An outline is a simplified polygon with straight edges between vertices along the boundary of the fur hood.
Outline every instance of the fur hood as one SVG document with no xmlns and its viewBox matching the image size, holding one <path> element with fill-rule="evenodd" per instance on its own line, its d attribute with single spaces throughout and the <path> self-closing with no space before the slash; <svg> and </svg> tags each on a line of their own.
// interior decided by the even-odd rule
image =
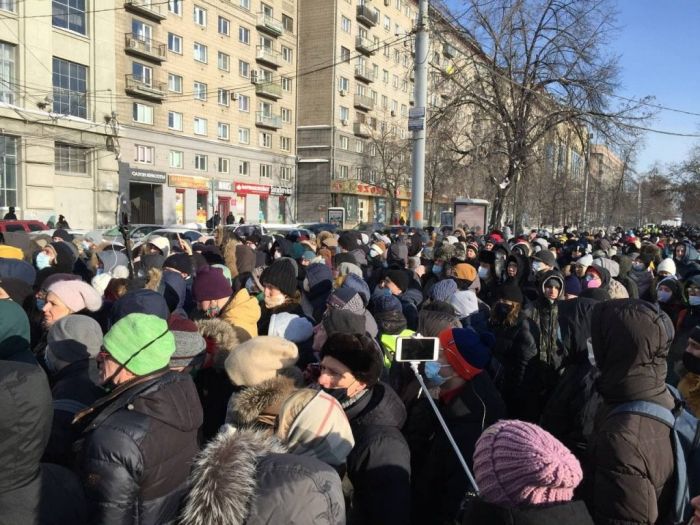
<svg viewBox="0 0 700 525">
<path fill-rule="evenodd" d="M 235 239 L 229 238 L 223 246 L 223 256 L 225 264 L 231 273 L 231 278 L 234 279 L 238 276 L 238 271 L 236 253 L 236 247 L 238 243 Z"/>
<path fill-rule="evenodd" d="M 224 370 L 224 363 L 230 352 L 234 350 L 237 346 L 251 338 L 245 330 L 234 327 L 229 323 L 219 318 L 200 320 L 196 321 L 197 326 L 201 335 L 207 340 L 208 347 L 213 348 L 213 367 Z"/>
<path fill-rule="evenodd" d="M 236 427 L 241 428 L 271 429 L 274 425 L 274 420 L 280 409 L 282 404 L 297 387 L 299 381 L 284 375 L 280 375 L 254 386 L 249 387 L 232 395 L 229 401 L 226 418 L 226 422 Z M 279 373 L 284 374 L 284 369 Z"/>
</svg>

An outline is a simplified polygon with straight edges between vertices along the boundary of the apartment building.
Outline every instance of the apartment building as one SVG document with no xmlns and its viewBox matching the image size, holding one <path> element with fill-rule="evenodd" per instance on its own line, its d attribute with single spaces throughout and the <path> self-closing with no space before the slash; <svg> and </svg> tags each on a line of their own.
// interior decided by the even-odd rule
<svg viewBox="0 0 700 525">
<path fill-rule="evenodd" d="M 117 11 L 112 9 L 89 10 L 87 2 L 68 0 L 0 0 L 0 213 L 4 214 L 10 206 L 15 206 L 18 218 L 46 220 L 64 213 L 72 227 L 85 229 L 113 224 L 118 192 L 118 169 L 115 150 L 116 130 L 113 120 L 115 75 L 113 30 Z"/>
<path fill-rule="evenodd" d="M 295 176 L 295 134 L 297 83 L 297 0 L 195 0 L 191 1 L 125 0 L 124 9 L 116 23 L 118 115 L 120 126 L 120 189 L 131 203 L 131 222 L 201 223 L 217 209 L 223 217 L 229 212 L 250 222 L 283 222 L 293 219 L 293 192 Z"/>
</svg>

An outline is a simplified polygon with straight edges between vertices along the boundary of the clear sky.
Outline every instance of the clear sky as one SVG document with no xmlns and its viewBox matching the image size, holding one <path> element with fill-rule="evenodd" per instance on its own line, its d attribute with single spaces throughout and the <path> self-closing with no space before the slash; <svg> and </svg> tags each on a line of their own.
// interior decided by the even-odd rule
<svg viewBox="0 0 700 525">
<path fill-rule="evenodd" d="M 649 95 L 656 97 L 656 104 L 700 114 L 700 0 L 616 0 L 619 12 L 617 24 L 620 29 L 611 44 L 611 52 L 620 55 L 621 77 L 620 95 L 632 98 L 638 98 Z M 643 172 L 656 162 L 667 163 L 683 160 L 692 146 L 700 143 L 700 138 L 688 138 L 668 136 L 646 132 L 645 141 L 639 154 L 636 169 Z M 661 130 L 700 135 L 700 116 L 692 116 L 666 111 L 659 111 L 656 119 L 648 127 Z M 446 0 L 458 12 L 462 12 L 464 3 L 460 0 Z"/>
</svg>

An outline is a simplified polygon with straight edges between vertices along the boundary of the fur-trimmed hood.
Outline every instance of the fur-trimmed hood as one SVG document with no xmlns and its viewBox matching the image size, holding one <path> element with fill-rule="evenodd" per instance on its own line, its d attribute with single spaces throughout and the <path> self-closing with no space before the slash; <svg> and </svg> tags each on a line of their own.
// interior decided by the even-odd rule
<svg viewBox="0 0 700 525">
<path fill-rule="evenodd" d="M 225 422 L 240 428 L 272 429 L 275 418 L 279 413 L 282 404 L 298 387 L 303 385 L 303 379 L 290 377 L 281 370 L 281 375 L 262 382 L 258 385 L 252 386 L 232 395 L 229 401 Z"/>
<path fill-rule="evenodd" d="M 200 333 L 206 339 L 208 348 L 213 354 L 213 358 L 212 367 L 224 370 L 224 363 L 230 352 L 234 350 L 238 345 L 250 339 L 249 334 L 243 329 L 234 327 L 228 322 L 218 318 L 195 321 Z"/>
</svg>

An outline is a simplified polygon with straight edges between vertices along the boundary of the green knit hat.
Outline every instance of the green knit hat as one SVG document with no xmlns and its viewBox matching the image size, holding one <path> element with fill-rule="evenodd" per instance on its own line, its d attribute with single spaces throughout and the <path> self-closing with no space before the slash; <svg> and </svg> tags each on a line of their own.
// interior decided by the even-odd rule
<svg viewBox="0 0 700 525">
<path fill-rule="evenodd" d="M 168 328 L 167 322 L 158 316 L 140 313 L 132 313 L 119 320 L 108 332 L 104 337 L 103 346 L 113 359 L 137 376 L 143 376 L 164 368 L 168 366 L 170 358 L 175 350 L 175 340 L 173 334 Z"/>
</svg>

